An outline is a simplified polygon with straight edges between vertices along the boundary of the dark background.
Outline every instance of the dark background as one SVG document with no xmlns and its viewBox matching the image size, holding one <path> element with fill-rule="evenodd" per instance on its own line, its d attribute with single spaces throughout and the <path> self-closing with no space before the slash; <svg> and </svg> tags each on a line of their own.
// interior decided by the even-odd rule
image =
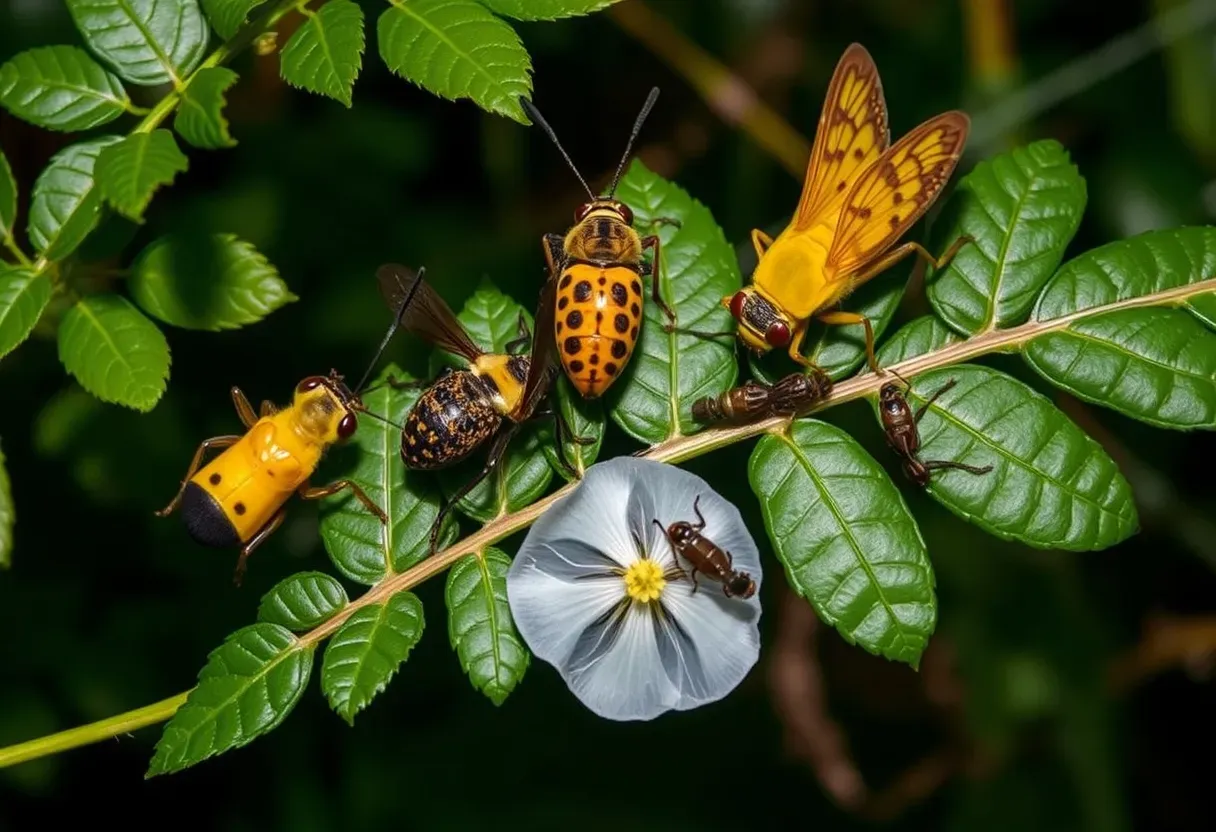
<svg viewBox="0 0 1216 832">
<path fill-rule="evenodd" d="M 179 774 L 143 781 L 158 727 L 0 772 L 0 828 L 26 829 L 88 815 L 133 825 L 192 822 L 223 829 L 463 828 L 481 825 L 563 829 L 688 828 L 1195 830 L 1213 828 L 1211 752 L 1216 538 L 1212 435 L 1158 431 L 1045 389 L 1012 359 L 992 361 L 1048 393 L 1110 449 L 1137 491 L 1143 531 L 1104 553 L 1042 552 L 996 541 L 907 489 L 937 570 L 941 620 L 920 672 L 872 657 L 821 628 L 776 580 L 765 581 L 764 652 L 754 673 L 724 702 L 640 725 L 602 722 L 581 707 L 550 667 L 537 662 L 501 709 L 471 689 L 448 645 L 440 581 L 422 586 L 428 631 L 393 683 L 350 728 L 327 709 L 315 678 L 294 713 L 271 735 Z M 388 259 L 422 266 L 457 308 L 484 275 L 527 303 L 542 272 L 540 234 L 567 228 L 579 187 L 540 132 L 425 93 L 386 72 L 375 50 L 374 21 L 384 6 L 365 1 L 370 38 L 352 109 L 284 86 L 275 57 L 241 56 L 227 114 L 240 145 L 226 152 L 190 151 L 191 170 L 156 197 L 144 227 L 106 227 L 90 245 L 120 268 L 159 233 L 182 228 L 235 233 L 264 251 L 301 299 L 248 329 L 221 334 L 166 330 L 174 354 L 168 393 L 148 416 L 91 400 L 61 371 L 52 334 L 42 332 L 0 364 L 0 430 L 18 512 L 14 565 L 0 580 L 0 745 L 21 741 L 137 708 L 191 687 L 208 651 L 253 617 L 262 592 L 293 571 L 330 568 L 316 533 L 316 506 L 294 503 L 286 526 L 254 557 L 243 589 L 230 584 L 235 555 L 194 546 L 178 521 L 156 521 L 197 441 L 236 426 L 227 388 L 284 402 L 298 378 L 334 367 L 361 371 L 386 318 L 369 278 Z M 850 40 L 864 42 L 880 67 L 896 136 L 935 112 L 961 105 L 986 130 L 1016 90 L 1140 27 L 1172 3 L 926 2 L 911 0 L 653 0 L 649 7 L 739 74 L 799 132 L 811 137 L 831 68 Z M 801 183 L 703 101 L 689 84 L 604 13 L 579 20 L 516 26 L 534 59 L 535 99 L 595 186 L 605 181 L 649 86 L 664 91 L 641 140 L 641 159 L 700 198 L 741 247 L 752 227 L 785 222 Z M 1067 146 L 1089 185 L 1089 208 L 1069 254 L 1149 228 L 1211 222 L 1216 201 L 1216 38 L 1212 26 L 1193 30 L 1114 74 L 1086 80 L 1051 107 L 971 148 L 960 169 L 1013 143 L 1054 136 Z M 0 4 L 0 59 L 34 45 L 80 42 L 61 3 L 11 0 Z M 26 194 L 51 153 L 77 138 L 38 130 L 0 113 L 0 140 Z M 777 576 L 743 472 L 751 442 L 688 464 L 741 506 Z M 831 412 L 889 463 L 865 404 Z M 402 337 L 392 357 L 422 371 L 426 353 Z M 607 454 L 637 450 L 613 425 Z M 899 320 L 927 311 L 922 297 L 910 297 Z"/>
</svg>

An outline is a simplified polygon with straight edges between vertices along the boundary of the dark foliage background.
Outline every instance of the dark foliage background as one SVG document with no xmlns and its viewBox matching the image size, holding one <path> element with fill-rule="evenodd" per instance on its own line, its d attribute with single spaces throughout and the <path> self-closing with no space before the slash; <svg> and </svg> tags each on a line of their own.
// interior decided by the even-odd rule
<svg viewBox="0 0 1216 832">
<path fill-rule="evenodd" d="M 143 781 L 157 729 L 0 772 L 0 829 L 68 821 L 86 806 L 127 825 L 189 821 L 222 829 L 469 828 L 478 825 L 592 829 L 869 828 L 877 822 L 901 829 L 1212 829 L 1210 751 L 1216 544 L 1213 436 L 1163 432 L 1068 400 L 1013 363 L 999 365 L 1052 396 L 1120 461 L 1140 500 L 1142 533 L 1112 550 L 1078 555 L 1002 544 L 908 491 L 938 573 L 941 621 L 920 673 L 846 646 L 834 632 L 820 631 L 814 648 L 778 649 L 778 640 L 810 636 L 806 615 L 790 616 L 781 581 L 766 582 L 762 664 L 726 702 L 644 724 L 609 724 L 584 711 L 548 666 L 537 663 L 500 710 L 470 687 L 449 652 L 440 584 L 422 586 L 429 630 L 396 681 L 350 729 L 310 692 L 283 727 L 250 746 L 177 775 Z M 370 44 L 352 109 L 286 87 L 273 57 L 242 56 L 227 112 L 240 145 L 223 153 L 191 152 L 191 170 L 157 197 L 144 227 L 116 223 L 90 245 L 129 243 L 114 266 L 171 228 L 235 233 L 263 251 L 302 300 L 243 330 L 221 334 L 168 331 L 174 359 L 168 394 L 149 416 L 96 402 L 68 381 L 49 338 L 37 338 L 0 364 L 0 426 L 18 514 L 15 566 L 0 578 L 0 745 L 103 718 L 189 688 L 209 649 L 253 617 L 260 594 L 293 570 L 329 567 L 316 532 L 316 506 L 295 503 L 285 528 L 255 555 L 243 589 L 230 584 L 235 557 L 195 547 L 178 522 L 151 516 L 172 495 L 196 442 L 236 426 L 227 388 L 284 402 L 298 378 L 331 368 L 360 372 L 388 318 L 370 281 L 375 266 L 390 259 L 421 266 L 455 307 L 486 277 L 528 303 L 542 274 L 540 234 L 566 228 L 580 191 L 542 135 L 465 103 L 444 102 L 389 75 Z M 1177 2 L 1085 3 L 899 0 L 652 0 L 650 7 L 749 81 L 796 129 L 811 137 L 831 67 L 850 40 L 865 43 L 881 70 L 896 135 L 935 112 L 961 105 L 979 122 L 1021 85 L 1105 44 Z M 784 223 L 801 186 L 745 134 L 721 121 L 685 81 L 603 13 L 566 22 L 517 26 L 535 61 L 535 99 L 593 182 L 604 182 L 649 85 L 664 91 L 641 143 L 641 159 L 707 204 L 741 250 L 751 227 Z M 976 146 L 961 168 L 1010 143 L 1049 136 L 1064 142 L 1089 184 L 1089 207 L 1073 252 L 1149 228 L 1211 222 L 1216 211 L 1216 35 L 1201 28 L 1073 95 L 989 146 Z M 825 711 L 806 694 L 797 715 L 774 699 L 773 663 L 799 659 L 816 661 L 849 750 L 813 767 L 796 730 L 801 715 L 822 735 Z M 0 4 L 0 54 L 78 38 L 61 3 L 13 0 Z M 0 139 L 25 193 L 48 158 L 71 139 L 0 116 Z M 750 442 L 689 465 L 740 505 L 765 550 L 759 510 L 742 477 Z M 857 765 L 870 791 L 870 820 L 835 803 L 820 777 Z M 833 411 L 832 419 L 877 449 L 881 438 L 862 402 Z M 422 372 L 426 351 L 401 337 L 391 357 Z M 995 62 L 984 32 L 1010 37 L 1011 65 Z M 603 456 L 637 449 L 616 431 Z M 1197 68 L 1171 75 L 1170 62 L 1192 55 Z M 925 310 L 923 298 L 909 298 L 901 319 Z M 1174 652 L 1160 648 L 1158 632 L 1180 639 Z"/>
</svg>

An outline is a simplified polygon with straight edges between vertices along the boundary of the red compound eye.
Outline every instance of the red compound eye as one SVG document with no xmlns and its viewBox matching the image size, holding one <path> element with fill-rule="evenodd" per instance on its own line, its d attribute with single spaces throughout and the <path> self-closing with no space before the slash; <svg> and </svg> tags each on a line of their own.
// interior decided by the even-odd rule
<svg viewBox="0 0 1216 832">
<path fill-rule="evenodd" d="M 634 218 L 632 211 L 626 204 L 617 202 L 616 207 L 624 221 L 627 225 L 632 225 Z"/>
<path fill-rule="evenodd" d="M 778 322 L 774 322 L 768 328 L 765 334 L 765 341 L 772 346 L 777 347 L 784 346 L 788 344 L 790 340 L 790 333 L 789 329 L 784 323 Z"/>
<path fill-rule="evenodd" d="M 357 418 L 354 413 L 347 413 L 341 420 L 338 425 L 337 430 L 338 436 L 342 439 L 346 439 L 353 435 L 357 428 Z"/>
<path fill-rule="evenodd" d="M 313 376 L 305 379 L 298 385 L 297 390 L 298 392 L 303 393 L 316 389 L 325 380 L 321 377 L 317 376 Z"/>
<path fill-rule="evenodd" d="M 593 206 L 593 203 L 586 203 L 579 206 L 574 213 L 574 219 L 576 223 L 581 222 L 590 212 Z"/>
<path fill-rule="evenodd" d="M 746 293 L 742 291 L 738 291 L 731 299 L 729 309 L 732 316 L 737 320 L 742 320 L 743 307 L 746 299 Z"/>
</svg>

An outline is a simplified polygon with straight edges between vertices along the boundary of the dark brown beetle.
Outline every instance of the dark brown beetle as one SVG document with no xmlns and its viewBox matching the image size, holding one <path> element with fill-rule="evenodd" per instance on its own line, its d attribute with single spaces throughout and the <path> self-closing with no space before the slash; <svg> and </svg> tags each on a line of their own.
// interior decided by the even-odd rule
<svg viewBox="0 0 1216 832">
<path fill-rule="evenodd" d="M 920 441 L 918 426 L 920 420 L 929 407 L 937 398 L 956 384 L 956 380 L 952 379 L 938 390 L 914 413 L 898 385 L 894 383 L 885 384 L 880 391 L 880 414 L 888 444 L 902 459 L 902 467 L 905 474 L 914 484 L 925 488 L 929 483 L 932 470 L 947 468 L 962 469 L 977 475 L 991 472 L 992 466 L 977 467 L 951 461 L 923 460 L 919 459 Z"/>
<path fill-rule="evenodd" d="M 814 367 L 809 374 L 794 372 L 769 386 L 752 380 L 716 396 L 698 399 L 692 406 L 693 418 L 701 422 L 730 421 L 744 421 L 778 415 L 792 415 L 802 412 L 829 395 L 832 389 L 832 382 L 828 374 Z"/>
<path fill-rule="evenodd" d="M 697 588 L 696 576 L 698 572 L 722 583 L 724 594 L 728 597 L 750 598 L 755 593 L 755 583 L 748 573 L 734 571 L 732 555 L 700 533 L 707 523 L 699 510 L 699 494 L 694 501 L 694 510 L 699 521 L 695 525 L 685 521 L 677 521 L 664 528 L 658 519 L 653 520 L 669 541 L 677 560 L 676 569 L 683 575 L 691 577 L 694 594 Z M 694 567 L 691 576 L 679 567 L 678 558 L 682 557 Z"/>
</svg>

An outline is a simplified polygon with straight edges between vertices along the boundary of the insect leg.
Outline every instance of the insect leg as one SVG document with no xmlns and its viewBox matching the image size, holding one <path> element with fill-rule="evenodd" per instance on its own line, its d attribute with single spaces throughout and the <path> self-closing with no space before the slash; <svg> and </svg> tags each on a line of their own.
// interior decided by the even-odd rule
<svg viewBox="0 0 1216 832">
<path fill-rule="evenodd" d="M 253 427 L 257 420 L 252 407 L 249 401 L 239 387 L 233 386 L 230 391 L 233 402 L 239 417 L 243 424 L 247 429 Z"/>
<path fill-rule="evenodd" d="M 260 405 L 259 415 L 262 417 L 266 417 L 272 415 L 277 412 L 278 408 L 270 400 L 263 400 Z"/>
<path fill-rule="evenodd" d="M 519 315 L 517 325 L 518 336 L 505 344 L 504 347 L 507 353 L 514 355 L 519 351 L 525 348 L 530 344 L 532 337 L 528 327 L 526 319 L 521 308 Z"/>
<path fill-rule="evenodd" d="M 676 330 L 677 318 L 675 313 L 669 305 L 662 299 L 660 282 L 661 260 L 661 245 L 660 238 L 655 234 L 642 239 L 641 244 L 643 250 L 650 248 L 653 256 L 651 272 L 652 288 L 652 296 L 656 304 L 661 308 L 668 319 L 668 323 L 664 327 L 664 331 L 670 333 Z"/>
<path fill-rule="evenodd" d="M 974 474 L 980 475 L 985 474 L 993 470 L 993 465 L 981 466 L 973 466 L 959 462 L 931 460 L 923 462 L 924 467 L 930 470 L 952 468 L 964 470 Z"/>
<path fill-rule="evenodd" d="M 285 508 L 281 508 L 254 536 L 241 550 L 234 574 L 234 584 L 239 587 L 243 580 L 249 555 L 271 534 L 281 525 L 285 517 Z"/>
<path fill-rule="evenodd" d="M 422 379 L 411 381 L 401 381 L 391 374 L 386 379 L 386 383 L 394 389 L 416 389 L 430 386 L 432 382 L 428 380 Z M 448 372 L 451 368 L 443 368 Z M 446 373 L 441 373 L 441 377 Z"/>
<path fill-rule="evenodd" d="M 951 379 L 950 381 L 934 393 L 915 413 L 914 418 L 918 424 L 924 413 L 937 398 L 956 384 L 957 379 Z"/>
<path fill-rule="evenodd" d="M 230 435 L 210 438 L 204 441 L 199 445 L 184 477 L 178 491 L 170 503 L 163 509 L 154 512 L 157 516 L 162 517 L 166 516 L 176 509 L 181 500 L 188 483 L 201 466 L 202 459 L 205 452 L 211 449 L 228 448 L 243 437 Z"/>
<path fill-rule="evenodd" d="M 377 517 L 383 524 L 387 525 L 388 519 L 382 508 L 373 502 L 359 486 L 350 480 L 342 479 L 324 486 L 314 487 L 309 487 L 307 483 L 298 489 L 298 493 L 301 498 L 307 500 L 315 500 L 334 495 L 348 488 L 352 493 L 367 509 L 371 513 Z"/>
<path fill-rule="evenodd" d="M 699 510 L 699 499 L 701 495 L 699 493 L 694 500 L 694 511 L 698 519 L 698 524 L 695 528 L 699 531 L 705 527 L 706 522 L 703 516 Z"/>
<path fill-rule="evenodd" d="M 884 372 L 878 365 L 874 350 L 874 336 L 871 322 L 867 317 L 858 313 L 843 311 L 824 312 L 817 316 L 819 320 L 825 323 L 835 325 L 862 324 L 865 331 L 865 340 L 867 360 L 870 367 L 876 374 Z"/>
<path fill-rule="evenodd" d="M 502 430 L 495 438 L 489 449 L 487 459 L 483 470 L 459 488 L 442 506 L 431 527 L 428 556 L 436 551 L 438 539 L 445 518 L 461 499 L 470 492 L 500 464 L 510 441 L 519 427 L 519 423 L 511 423 L 509 427 Z"/>
<path fill-rule="evenodd" d="M 560 274 L 562 264 L 565 258 L 564 239 L 560 234 L 544 234 L 542 245 L 547 267 L 552 278 L 556 278 Z"/>
</svg>

